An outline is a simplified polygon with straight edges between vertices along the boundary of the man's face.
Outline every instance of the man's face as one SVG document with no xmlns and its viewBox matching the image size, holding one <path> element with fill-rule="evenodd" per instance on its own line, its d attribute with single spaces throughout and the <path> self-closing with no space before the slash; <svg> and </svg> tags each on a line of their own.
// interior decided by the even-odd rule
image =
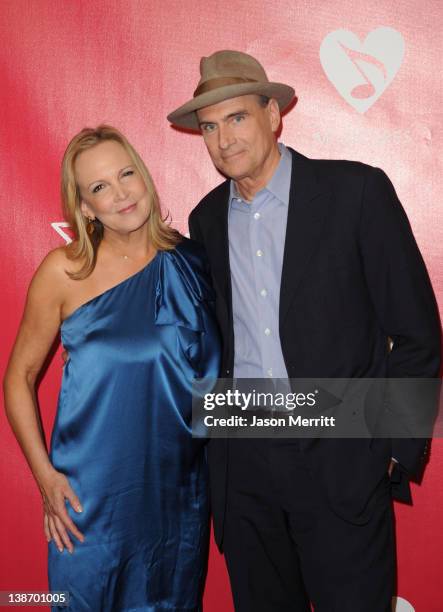
<svg viewBox="0 0 443 612">
<path fill-rule="evenodd" d="M 225 175 L 237 181 L 248 178 L 253 179 L 259 179 L 275 146 L 275 135 L 280 123 L 280 115 L 277 102 L 271 99 L 266 107 L 261 106 L 258 95 L 245 95 L 220 102 L 196 111 L 202 134 L 210 156 L 215 166 Z"/>
</svg>

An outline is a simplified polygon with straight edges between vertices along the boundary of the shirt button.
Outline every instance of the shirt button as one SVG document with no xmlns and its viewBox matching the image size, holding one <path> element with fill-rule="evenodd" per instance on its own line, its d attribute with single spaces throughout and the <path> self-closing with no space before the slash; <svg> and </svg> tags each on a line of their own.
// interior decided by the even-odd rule
<svg viewBox="0 0 443 612">
<path fill-rule="evenodd" d="M 259 220 L 261 216 L 260 213 L 256 212 L 254 215 L 254 219 L 258 220 L 258 218 Z"/>
<path fill-rule="evenodd" d="M 267 296 L 267 292 L 266 289 L 263 288 L 260 292 L 260 294 L 262 297 L 266 297 Z"/>
<path fill-rule="evenodd" d="M 270 369 L 267 370 L 267 373 L 269 377 L 272 377 L 273 376 L 273 372 L 271 367 Z"/>
<path fill-rule="evenodd" d="M 271 330 L 269 328 L 265 328 L 264 332 L 265 334 L 265 335 L 269 336 L 271 334 Z"/>
<path fill-rule="evenodd" d="M 263 254 L 262 249 L 261 251 L 260 249 L 256 251 L 256 255 L 259 257 L 261 257 Z"/>
</svg>

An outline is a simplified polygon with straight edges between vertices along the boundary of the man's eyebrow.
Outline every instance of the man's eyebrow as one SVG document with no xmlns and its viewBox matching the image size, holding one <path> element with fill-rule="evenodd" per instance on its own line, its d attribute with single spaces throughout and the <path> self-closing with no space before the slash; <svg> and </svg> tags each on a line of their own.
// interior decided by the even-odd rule
<svg viewBox="0 0 443 612">
<path fill-rule="evenodd" d="M 238 115 L 241 115 L 248 114 L 248 112 L 246 109 L 242 109 L 233 112 L 224 117 L 224 120 L 227 120 L 234 117 Z"/>
<path fill-rule="evenodd" d="M 230 113 L 222 118 L 222 121 L 226 121 L 236 116 L 248 114 L 248 111 L 245 109 L 241 109 Z M 208 124 L 217 123 L 214 121 L 208 120 L 204 120 L 199 122 L 200 127 L 204 125 Z"/>
</svg>

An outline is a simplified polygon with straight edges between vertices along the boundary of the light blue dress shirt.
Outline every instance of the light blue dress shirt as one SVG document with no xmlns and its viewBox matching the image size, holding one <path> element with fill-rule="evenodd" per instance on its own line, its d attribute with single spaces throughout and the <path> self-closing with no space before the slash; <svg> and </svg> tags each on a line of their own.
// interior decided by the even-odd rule
<svg viewBox="0 0 443 612">
<path fill-rule="evenodd" d="M 279 163 L 269 183 L 253 197 L 252 203 L 244 201 L 239 194 L 233 180 L 230 185 L 229 213 L 228 220 L 229 250 L 231 275 L 234 335 L 234 378 L 288 378 L 282 352 L 279 334 L 279 307 L 280 289 L 290 190 L 292 166 L 292 156 L 288 149 L 280 142 L 279 147 L 281 156 Z"/>
</svg>

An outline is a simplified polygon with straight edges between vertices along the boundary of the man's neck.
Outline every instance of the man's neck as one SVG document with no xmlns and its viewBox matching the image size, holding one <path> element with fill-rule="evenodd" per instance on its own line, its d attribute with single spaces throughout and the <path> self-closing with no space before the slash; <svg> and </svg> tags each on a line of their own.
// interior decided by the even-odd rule
<svg viewBox="0 0 443 612">
<path fill-rule="evenodd" d="M 280 152 L 276 142 L 270 154 L 263 165 L 260 169 L 260 173 L 256 176 L 249 176 L 234 182 L 238 192 L 244 201 L 252 201 L 255 195 L 269 183 L 280 161 Z"/>
</svg>

